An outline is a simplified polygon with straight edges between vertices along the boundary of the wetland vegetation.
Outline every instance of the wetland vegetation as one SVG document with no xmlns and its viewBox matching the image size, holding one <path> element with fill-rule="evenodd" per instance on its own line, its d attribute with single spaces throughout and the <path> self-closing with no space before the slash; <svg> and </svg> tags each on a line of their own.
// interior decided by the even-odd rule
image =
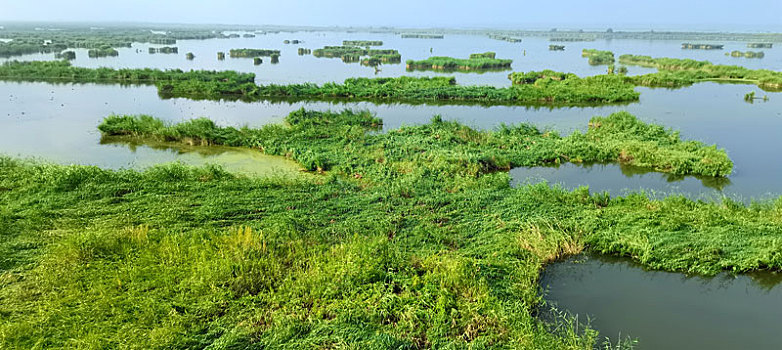
<svg viewBox="0 0 782 350">
<path fill-rule="evenodd" d="M 97 347 L 168 348 L 208 347 L 317 347 L 345 342 L 363 348 L 509 347 L 579 349 L 603 345 L 595 331 L 580 329 L 565 319 L 544 321 L 536 317 L 542 301 L 538 292 L 538 276 L 545 263 L 588 248 L 608 254 L 627 255 L 651 268 L 712 274 L 725 270 L 782 269 L 775 238 L 782 232 L 778 217 L 781 201 L 746 207 L 731 201 L 708 203 L 673 197 L 654 201 L 642 195 L 615 197 L 540 185 L 511 188 L 506 170 L 513 165 L 598 159 L 644 163 L 669 172 L 728 174 L 732 166 L 723 150 L 680 138 L 674 131 L 641 122 L 627 112 L 592 119 L 588 131 L 564 137 L 526 125 L 503 126 L 493 131 L 480 131 L 436 117 L 429 123 L 381 133 L 374 132 L 383 121 L 366 112 L 319 112 L 300 110 L 289 114 L 284 125 L 269 125 L 258 129 L 219 127 L 206 118 L 172 125 L 151 117 L 110 116 L 99 127 L 103 134 L 205 144 L 231 144 L 296 159 L 304 168 L 327 173 L 309 178 L 240 178 L 215 167 L 193 168 L 175 164 L 158 166 L 144 172 L 103 170 L 95 167 L 46 165 L 0 157 L 0 207 L 4 255 L 0 342 L 8 348 L 28 348 L 37 344 L 50 348 L 67 348 L 77 342 Z"/>
<path fill-rule="evenodd" d="M 494 58 L 495 53 L 491 52 L 474 54 L 472 53 L 468 59 L 462 59 L 450 57 L 438 56 L 430 57 L 424 60 L 408 60 L 405 67 L 409 70 L 425 70 L 448 71 L 467 71 L 476 72 L 492 70 L 506 70 L 511 68 L 512 60 L 508 59 L 500 59 Z"/>
<path fill-rule="evenodd" d="M 229 56 L 232 58 L 243 58 L 266 57 L 270 57 L 275 54 L 278 55 L 280 54 L 280 50 L 264 49 L 249 49 L 246 48 L 242 49 L 231 49 L 229 52 Z"/>
<path fill-rule="evenodd" d="M 765 69 L 750 69 L 739 66 L 715 65 L 707 61 L 699 61 L 688 59 L 662 58 L 654 58 L 647 56 L 631 55 L 627 54 L 619 57 L 619 62 L 628 65 L 635 65 L 659 69 L 657 73 L 653 73 L 626 78 L 638 85 L 649 86 L 656 86 L 677 87 L 690 85 L 702 81 L 733 82 L 739 82 L 755 84 L 765 90 L 782 90 L 782 73 Z"/>
<path fill-rule="evenodd" d="M 612 65 L 615 61 L 613 52 L 609 51 L 605 51 L 593 49 L 582 49 L 582 57 L 587 57 L 589 65 Z"/>
</svg>

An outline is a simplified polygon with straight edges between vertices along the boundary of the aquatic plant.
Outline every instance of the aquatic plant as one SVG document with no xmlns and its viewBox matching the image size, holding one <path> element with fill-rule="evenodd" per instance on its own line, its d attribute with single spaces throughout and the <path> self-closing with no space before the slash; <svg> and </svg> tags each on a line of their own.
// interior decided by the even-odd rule
<svg viewBox="0 0 782 350">
<path fill-rule="evenodd" d="M 369 40 L 343 40 L 342 46 L 356 46 L 360 47 L 377 46 L 381 46 L 383 45 L 383 41 Z"/>
<path fill-rule="evenodd" d="M 167 47 L 162 47 L 158 48 L 150 47 L 149 49 L 149 53 L 152 54 L 160 53 L 165 54 L 178 54 L 178 48 L 176 47 L 171 47 L 165 46 Z"/>
<path fill-rule="evenodd" d="M 506 59 L 487 58 L 483 56 L 475 56 L 476 58 L 463 59 L 440 56 L 436 56 L 423 60 L 416 61 L 414 60 L 408 60 L 405 67 L 409 70 L 430 70 L 453 71 L 476 71 L 487 70 L 510 69 L 513 60 Z M 494 53 L 487 53 L 482 55 L 488 55 Z"/>
<path fill-rule="evenodd" d="M 686 43 L 682 43 L 682 49 L 691 49 L 712 50 L 717 50 L 721 49 L 725 46 L 724 45 L 712 44 L 698 44 Z"/>
<path fill-rule="evenodd" d="M 619 62 L 623 64 L 657 68 L 659 72 L 626 78 L 637 85 L 677 87 L 690 85 L 702 81 L 727 81 L 752 83 L 763 89 L 772 90 L 782 90 L 782 72 L 760 69 L 754 70 L 739 66 L 715 65 L 707 61 L 699 61 L 688 59 L 660 58 L 653 58 L 649 56 L 627 55 L 619 56 Z"/>
<path fill-rule="evenodd" d="M 426 39 L 443 39 L 445 35 L 439 34 L 403 34 L 402 33 L 401 38 L 407 38 Z"/>
<path fill-rule="evenodd" d="M 103 48 L 92 49 L 88 50 L 88 57 L 92 58 L 107 57 L 114 57 L 119 55 L 118 51 L 110 47 L 101 47 Z"/>
<path fill-rule="evenodd" d="M 773 47 L 773 43 L 748 43 L 747 46 L 749 48 L 771 48 Z"/>
<path fill-rule="evenodd" d="M 54 58 L 68 60 L 72 60 L 76 59 L 76 53 L 73 51 L 62 51 L 64 52 L 56 53 Z"/>
<path fill-rule="evenodd" d="M 254 57 L 253 60 L 254 65 L 258 65 L 262 64 L 263 60 L 259 57 Z"/>
<path fill-rule="evenodd" d="M 607 75 L 581 78 L 571 74 L 565 81 L 552 81 L 501 88 L 486 86 L 467 86 L 457 85 L 453 77 L 408 77 L 368 79 L 364 78 L 345 79 L 344 83 L 274 85 L 255 85 L 253 74 L 232 72 L 195 71 L 185 72 L 178 70 L 131 69 L 89 68 L 75 67 L 64 61 L 52 62 L 12 62 L 0 64 L 0 80 L 48 81 L 84 83 L 92 82 L 132 84 L 156 84 L 160 96 L 218 100 L 224 99 L 263 100 L 272 98 L 301 99 L 319 99 L 384 100 L 411 103 L 433 102 L 499 104 L 521 104 L 540 103 L 563 104 L 608 103 L 635 101 L 639 96 L 632 83 L 624 81 L 620 77 Z"/>
<path fill-rule="evenodd" d="M 609 65 L 614 64 L 615 60 L 613 52 L 609 51 L 605 51 L 593 49 L 582 49 L 582 57 L 588 57 L 588 63 L 591 65 Z"/>
<path fill-rule="evenodd" d="M 493 39 L 497 40 L 508 41 L 506 42 L 517 43 L 522 42 L 521 38 L 512 37 L 510 36 L 493 34 L 489 34 L 488 36 Z"/>
<path fill-rule="evenodd" d="M 281 54 L 279 50 L 263 49 L 248 49 L 231 49 L 229 52 L 229 56 L 233 58 L 243 58 L 264 57 L 270 57 L 275 54 L 277 55 Z"/>
<path fill-rule="evenodd" d="M 743 52 L 736 50 L 733 51 L 729 53 L 726 52 L 726 56 L 738 57 L 755 58 L 763 58 L 764 56 L 764 52 L 760 51 L 761 52 L 755 52 L 751 51 Z"/>
<path fill-rule="evenodd" d="M 565 50 L 565 46 L 563 45 L 555 45 L 551 44 L 553 45 L 549 45 L 549 50 L 554 51 L 561 51 Z"/>
<path fill-rule="evenodd" d="M 192 60 L 196 57 L 195 56 L 192 52 L 188 52 L 186 55 L 186 59 L 191 60 Z"/>
<path fill-rule="evenodd" d="M 224 60 L 225 58 L 225 53 L 223 52 L 217 52 L 217 56 L 218 60 Z"/>
</svg>

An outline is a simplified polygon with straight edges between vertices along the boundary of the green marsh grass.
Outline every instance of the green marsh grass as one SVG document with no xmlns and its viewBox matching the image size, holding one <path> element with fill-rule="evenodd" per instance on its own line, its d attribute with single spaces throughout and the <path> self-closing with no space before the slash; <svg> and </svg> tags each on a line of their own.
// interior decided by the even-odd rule
<svg viewBox="0 0 782 350">
<path fill-rule="evenodd" d="M 586 249 L 631 257 L 651 268 L 705 274 L 781 269 L 782 200 L 746 206 L 732 201 L 704 202 L 675 197 L 655 201 L 642 194 L 619 197 L 590 193 L 586 187 L 571 191 L 542 184 L 511 188 L 508 172 L 496 171 L 520 165 L 594 158 L 643 161 L 669 171 L 704 172 L 730 168 L 724 151 L 681 138 L 664 127 L 643 123 L 625 112 L 594 119 L 588 132 L 564 137 L 523 124 L 482 132 L 436 117 L 428 124 L 375 133 L 382 121 L 367 112 L 318 112 L 301 110 L 291 113 L 284 124 L 255 129 L 219 127 L 205 118 L 171 125 L 149 116 L 110 116 L 98 127 L 103 134 L 158 138 L 165 141 L 239 146 L 293 158 L 310 170 L 328 170 L 318 176 L 250 178 L 231 174 L 215 166 L 196 168 L 175 164 L 156 166 L 146 171 L 104 170 L 96 167 L 51 165 L 0 157 L 0 284 L 0 347 L 9 349 L 122 348 L 132 349 L 225 348 L 486 349 L 490 348 L 587 349 L 600 345 L 599 335 L 566 317 L 556 321 L 537 318 L 542 303 L 537 277 L 546 263 Z"/>
</svg>

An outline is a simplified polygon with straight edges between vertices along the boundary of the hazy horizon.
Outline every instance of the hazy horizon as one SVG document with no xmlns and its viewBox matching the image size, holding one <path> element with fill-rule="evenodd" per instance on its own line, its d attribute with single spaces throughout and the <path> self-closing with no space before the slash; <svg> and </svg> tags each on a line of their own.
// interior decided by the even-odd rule
<svg viewBox="0 0 782 350">
<path fill-rule="evenodd" d="M 609 27 L 618 30 L 682 30 L 756 32 L 782 31 L 782 0 L 750 0 L 738 5 L 724 0 L 708 2 L 704 6 L 698 2 L 677 2 L 665 0 L 654 3 L 635 3 L 631 5 L 619 0 L 606 0 L 597 4 L 569 0 L 544 3 L 526 3 L 489 0 L 481 2 L 430 1 L 425 3 L 403 0 L 390 4 L 373 4 L 344 0 L 326 2 L 312 1 L 293 1 L 285 3 L 261 3 L 244 0 L 230 0 L 195 4 L 179 0 L 161 1 L 139 0 L 135 1 L 121 0 L 110 2 L 91 0 L 78 0 L 67 3 L 50 0 L 20 2 L 0 0 L 0 26 L 4 22 L 56 22 L 181 24 L 264 25 L 301 26 L 378 27 L 385 26 L 418 28 L 433 27 L 449 28 L 546 29 L 554 27 L 565 30 L 604 30 Z"/>
</svg>

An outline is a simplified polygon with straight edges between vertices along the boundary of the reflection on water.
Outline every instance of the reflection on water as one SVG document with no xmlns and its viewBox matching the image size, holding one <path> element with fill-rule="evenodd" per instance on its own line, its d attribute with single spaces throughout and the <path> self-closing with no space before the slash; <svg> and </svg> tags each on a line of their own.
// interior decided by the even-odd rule
<svg viewBox="0 0 782 350">
<path fill-rule="evenodd" d="M 656 172 L 649 169 L 616 163 L 578 164 L 567 163 L 559 165 L 536 167 L 525 167 L 515 168 L 510 171 L 512 186 L 545 181 L 564 185 L 567 188 L 576 188 L 582 186 L 588 186 L 593 193 L 606 191 L 614 195 L 622 195 L 640 190 L 651 191 L 653 195 L 661 197 L 672 194 L 682 194 L 692 197 L 712 197 L 719 194 L 731 186 L 731 180 L 727 178 L 700 176 L 686 176 Z"/>
<path fill-rule="evenodd" d="M 602 336 L 616 338 L 619 333 L 639 339 L 639 349 L 773 349 L 780 347 L 779 333 L 782 322 L 782 275 L 768 272 L 734 276 L 722 274 L 712 278 L 687 276 L 677 273 L 647 271 L 626 259 L 584 255 L 549 265 L 540 277 L 545 299 L 582 320 L 589 319 L 591 326 L 601 332 Z"/>
</svg>

